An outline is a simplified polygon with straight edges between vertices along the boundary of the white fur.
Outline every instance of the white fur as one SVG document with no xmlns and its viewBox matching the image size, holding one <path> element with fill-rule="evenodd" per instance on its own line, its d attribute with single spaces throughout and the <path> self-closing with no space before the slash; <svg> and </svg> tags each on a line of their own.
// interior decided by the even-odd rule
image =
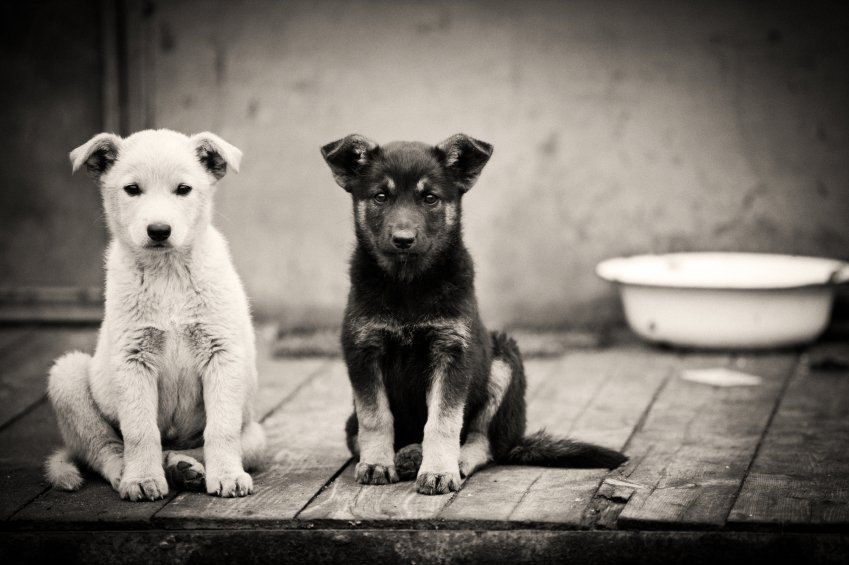
<svg viewBox="0 0 849 565">
<path fill-rule="evenodd" d="M 71 491 L 78 490 L 83 483 L 83 478 L 79 470 L 73 461 L 71 456 L 67 449 L 61 448 L 49 457 L 46 464 L 46 476 L 49 482 L 57 488 L 64 490 Z"/>
<path fill-rule="evenodd" d="M 243 469 L 243 459 L 256 460 L 265 443 L 261 428 L 254 422 L 253 403 L 256 388 L 255 343 L 247 297 L 234 269 L 224 237 L 210 224 L 215 178 L 201 164 L 196 153 L 200 143 L 217 150 L 232 168 L 237 170 L 241 152 L 208 132 L 191 138 L 168 130 L 144 131 L 124 139 L 102 133 L 70 154 L 76 170 L 102 142 L 115 144 L 118 159 L 99 179 L 107 220 L 112 237 L 106 255 L 106 287 L 105 314 L 94 356 L 73 353 L 59 359 L 50 372 L 49 391 L 68 453 L 103 475 L 124 498 L 135 500 L 162 498 L 168 491 L 163 468 L 163 440 L 187 446 L 202 435 L 207 491 L 224 496 L 239 496 L 252 491 L 252 479 Z M 173 226 L 168 248 L 150 248 L 146 232 L 147 223 L 163 221 Z M 56 455 L 47 469 L 52 483 L 60 487 L 71 471 L 53 472 L 60 464 Z M 122 187 L 136 183 L 144 192 L 139 196 L 127 196 Z M 174 195 L 173 190 L 182 182 L 194 188 L 187 196 Z"/>
</svg>

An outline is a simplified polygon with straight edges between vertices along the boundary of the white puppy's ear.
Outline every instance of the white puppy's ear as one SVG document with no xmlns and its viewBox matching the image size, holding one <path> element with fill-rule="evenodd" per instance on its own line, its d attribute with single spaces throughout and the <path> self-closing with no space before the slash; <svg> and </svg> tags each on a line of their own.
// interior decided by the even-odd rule
<svg viewBox="0 0 849 565">
<path fill-rule="evenodd" d="M 112 133 L 101 133 L 96 135 L 84 144 L 71 151 L 70 156 L 72 167 L 72 172 L 76 172 L 85 163 L 88 175 L 96 181 L 112 166 L 117 159 L 122 142 L 122 138 Z"/>
<path fill-rule="evenodd" d="M 242 151 L 227 142 L 215 134 L 208 132 L 203 132 L 194 135 L 190 138 L 202 166 L 218 180 L 226 174 L 228 166 L 238 173 L 242 156 Z"/>
</svg>

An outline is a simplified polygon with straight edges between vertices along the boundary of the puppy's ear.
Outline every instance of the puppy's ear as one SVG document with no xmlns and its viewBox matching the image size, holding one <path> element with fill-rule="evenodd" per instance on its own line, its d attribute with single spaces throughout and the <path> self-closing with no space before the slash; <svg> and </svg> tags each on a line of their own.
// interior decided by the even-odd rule
<svg viewBox="0 0 849 565">
<path fill-rule="evenodd" d="M 227 142 L 215 134 L 208 132 L 203 132 L 194 135 L 190 138 L 199 159 L 204 168 L 218 180 L 225 176 L 228 166 L 238 173 L 242 156 L 242 151 Z"/>
<path fill-rule="evenodd" d="M 436 145 L 436 150 L 445 167 L 454 172 L 462 191 L 465 192 L 472 188 L 493 152 L 493 146 L 485 142 L 473 138 L 464 134 L 457 134 Z"/>
<path fill-rule="evenodd" d="M 335 180 L 341 187 L 350 192 L 352 182 L 361 168 L 367 164 L 379 147 L 376 143 L 358 134 L 351 134 L 342 139 L 329 143 L 321 148 L 322 155 L 332 171 Z"/>
<path fill-rule="evenodd" d="M 122 142 L 122 138 L 112 133 L 101 133 L 96 135 L 84 144 L 71 151 L 69 156 L 72 166 L 72 172 L 76 172 L 84 163 L 90 177 L 97 182 L 100 178 L 114 163 L 117 159 Z"/>
</svg>

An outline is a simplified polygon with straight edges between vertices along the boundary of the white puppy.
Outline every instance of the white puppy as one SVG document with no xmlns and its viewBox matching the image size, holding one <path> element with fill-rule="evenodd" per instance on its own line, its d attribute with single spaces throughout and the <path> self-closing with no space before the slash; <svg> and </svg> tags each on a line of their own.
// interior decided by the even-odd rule
<svg viewBox="0 0 849 565">
<path fill-rule="evenodd" d="M 247 298 L 232 264 L 225 239 L 211 224 L 213 194 L 217 180 L 224 176 L 228 167 L 238 172 L 242 152 L 212 133 L 202 133 L 189 137 L 167 129 L 142 131 L 123 139 L 113 134 L 101 133 L 70 153 L 74 172 L 84 165 L 100 187 L 111 240 L 106 253 L 105 313 L 94 357 L 76 351 L 59 358 L 50 371 L 48 391 L 66 445 L 47 460 L 47 479 L 58 488 L 76 490 L 84 481 L 75 463 L 82 462 L 101 474 L 125 500 L 156 500 L 167 494 L 169 481 L 175 488 L 203 489 L 226 498 L 252 493 L 252 478 L 244 471 L 257 463 L 265 447 L 265 436 L 252 411 L 257 381 L 254 337 Z"/>
</svg>

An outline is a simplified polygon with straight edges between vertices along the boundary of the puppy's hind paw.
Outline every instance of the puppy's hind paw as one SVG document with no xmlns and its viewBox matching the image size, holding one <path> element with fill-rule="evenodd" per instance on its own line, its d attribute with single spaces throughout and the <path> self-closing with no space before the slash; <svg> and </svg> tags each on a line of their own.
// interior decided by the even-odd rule
<svg viewBox="0 0 849 565">
<path fill-rule="evenodd" d="M 417 491 L 422 494 L 430 495 L 445 494 L 454 491 L 459 491 L 461 483 L 460 478 L 458 473 L 442 473 L 424 472 L 419 474 L 416 481 L 417 485 Z"/>
<path fill-rule="evenodd" d="M 388 465 L 372 464 L 361 462 L 356 465 L 355 473 L 356 481 L 361 484 L 381 485 L 399 482 L 399 477 L 394 465 Z"/>
<path fill-rule="evenodd" d="M 421 444 L 411 444 L 404 447 L 397 452 L 395 456 L 395 464 L 400 480 L 404 481 L 416 479 L 422 460 L 422 449 Z"/>
<path fill-rule="evenodd" d="M 166 460 L 165 471 L 168 483 L 177 490 L 185 490 L 197 492 L 202 492 L 206 491 L 205 478 L 205 469 L 203 465 L 193 458 L 185 455 L 175 454 L 169 453 Z"/>
</svg>

